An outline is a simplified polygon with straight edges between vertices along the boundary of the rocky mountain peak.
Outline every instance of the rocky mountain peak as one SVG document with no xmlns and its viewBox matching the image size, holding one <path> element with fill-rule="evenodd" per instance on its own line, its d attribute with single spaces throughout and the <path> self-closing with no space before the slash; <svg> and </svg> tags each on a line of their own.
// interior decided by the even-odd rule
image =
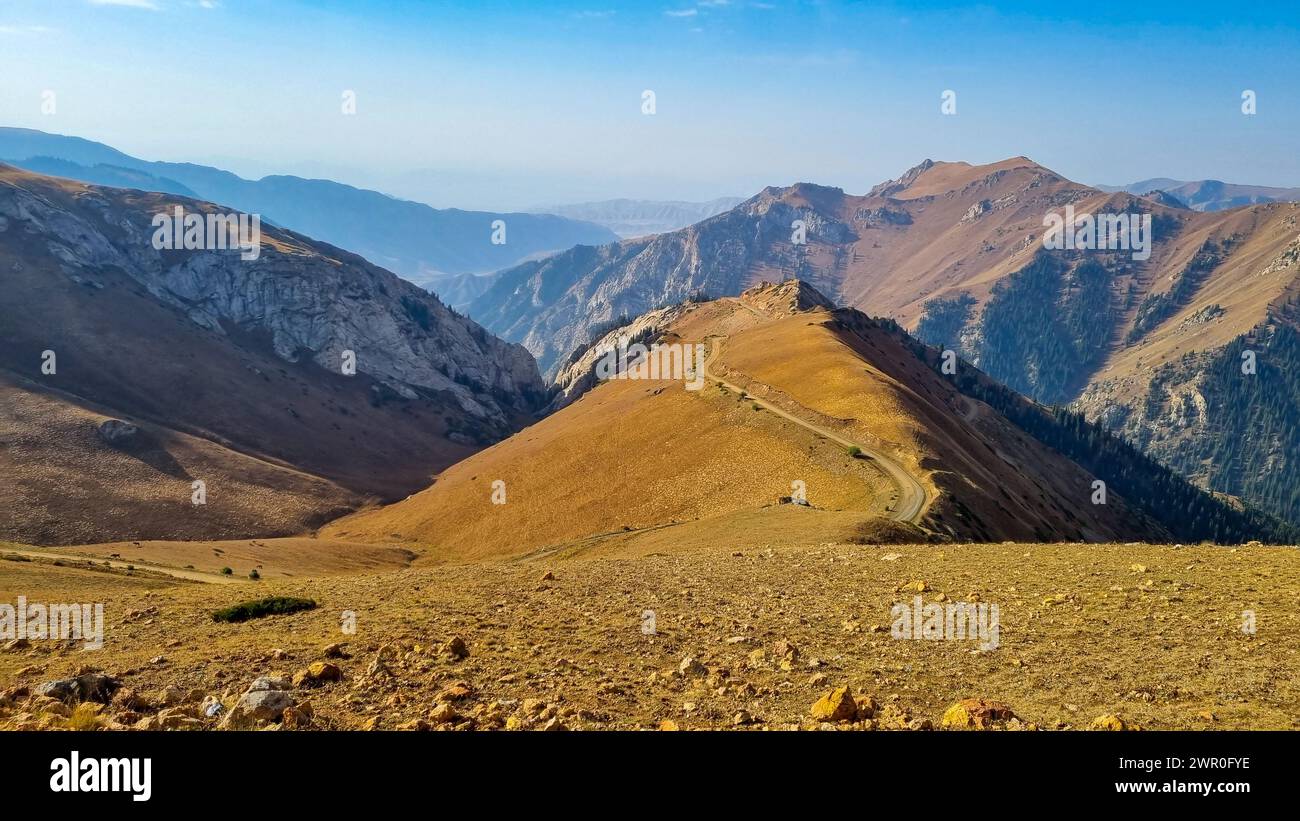
<svg viewBox="0 0 1300 821">
<path fill-rule="evenodd" d="M 777 283 L 763 282 L 742 292 L 740 299 L 747 304 L 772 315 L 784 315 L 821 309 L 833 309 L 837 306 L 807 282 L 799 279 L 791 279 Z"/>
<path fill-rule="evenodd" d="M 917 165 L 909 169 L 897 179 L 885 181 L 874 186 L 868 193 L 869 197 L 878 196 L 889 197 L 904 190 L 925 172 L 934 167 L 936 163 L 931 159 L 927 158 Z"/>
</svg>

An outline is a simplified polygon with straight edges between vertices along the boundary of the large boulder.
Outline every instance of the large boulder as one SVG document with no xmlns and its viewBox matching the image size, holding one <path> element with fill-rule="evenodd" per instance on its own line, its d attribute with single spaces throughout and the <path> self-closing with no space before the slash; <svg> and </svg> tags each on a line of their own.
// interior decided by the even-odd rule
<svg viewBox="0 0 1300 821">
<path fill-rule="evenodd" d="M 222 720 L 221 727 L 228 729 L 250 729 L 265 723 L 281 721 L 286 709 L 296 706 L 297 700 L 287 680 L 277 677 L 263 676 L 255 680 Z"/>
<path fill-rule="evenodd" d="M 69 703 L 79 703 L 87 701 L 102 703 L 109 703 L 113 695 L 122 684 L 119 680 L 98 672 L 90 671 L 72 678 L 49 681 L 38 685 L 35 689 L 36 694 Z"/>
<path fill-rule="evenodd" d="M 98 434 L 101 439 L 108 444 L 115 447 L 123 445 L 139 434 L 139 428 L 132 424 L 116 419 L 109 419 L 100 424 L 98 428 Z"/>
</svg>

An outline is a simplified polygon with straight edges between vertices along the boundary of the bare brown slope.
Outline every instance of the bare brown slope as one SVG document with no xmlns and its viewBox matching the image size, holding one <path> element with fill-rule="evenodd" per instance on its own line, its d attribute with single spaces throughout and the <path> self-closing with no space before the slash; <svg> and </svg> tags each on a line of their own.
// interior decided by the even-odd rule
<svg viewBox="0 0 1300 821">
<path fill-rule="evenodd" d="M 573 552 L 565 547 L 585 539 L 584 554 L 607 552 L 622 533 L 680 528 L 690 543 L 700 543 L 703 532 L 725 542 L 740 514 L 774 504 L 802 480 L 813 509 L 801 525 L 844 537 L 847 525 L 889 516 L 899 489 L 871 460 L 851 458 L 843 447 L 808 429 L 819 426 L 881 451 L 913 471 L 934 498 L 923 521 L 935 530 L 979 539 L 1026 538 L 1131 538 L 1155 533 L 1114 498 L 1108 507 L 1087 504 L 1091 477 L 984 409 L 961 397 L 886 334 L 860 336 L 824 306 L 789 311 L 770 298 L 775 290 L 798 292 L 798 282 L 758 289 L 744 296 L 689 307 L 668 332 L 668 339 L 725 343 L 716 371 L 752 396 L 799 417 L 806 425 L 792 423 L 714 385 L 694 394 L 675 382 L 606 381 L 542 422 L 444 472 L 432 487 L 398 504 L 344 518 L 322 529 L 329 538 L 385 541 L 410 547 L 434 561 Z M 492 483 L 505 482 L 506 504 L 492 504 Z M 886 370 L 872 362 L 893 358 Z"/>
<path fill-rule="evenodd" d="M 265 225 L 261 259 L 243 263 L 235 252 L 158 252 L 149 245 L 151 216 L 178 201 L 171 197 L 80 185 L 0 167 L 0 341 L 0 398 L 11 411 L 0 447 L 0 489 L 9 505 L 0 521 L 0 537 L 46 545 L 124 539 L 230 538 L 300 533 L 371 496 L 393 500 L 427 484 L 430 475 L 512 430 L 541 392 L 535 369 L 525 351 L 493 338 L 418 289 L 350 254 Z M 136 424 L 143 433 L 114 447 L 96 435 L 97 424 L 111 417 Z M 337 364 L 342 347 L 358 351 L 358 374 L 344 377 Z M 193 480 L 207 482 L 207 506 L 191 505 Z M 57 354 L 56 373 L 42 373 L 43 350 Z M 181 201 L 188 210 L 217 210 L 209 204 Z"/>
<path fill-rule="evenodd" d="M 240 453 L 201 437 L 141 421 L 130 438 L 112 445 L 97 433 L 101 424 L 120 415 L 101 407 L 69 398 L 0 372 L 0 499 L 4 499 L 0 538 L 48 546 L 102 540 L 107 533 L 131 538 L 164 535 L 182 539 L 231 538 L 252 533 L 299 533 L 362 503 L 362 497 L 326 480 L 284 465 Z M 202 480 L 206 486 L 206 504 L 193 505 L 193 481 Z"/>
</svg>

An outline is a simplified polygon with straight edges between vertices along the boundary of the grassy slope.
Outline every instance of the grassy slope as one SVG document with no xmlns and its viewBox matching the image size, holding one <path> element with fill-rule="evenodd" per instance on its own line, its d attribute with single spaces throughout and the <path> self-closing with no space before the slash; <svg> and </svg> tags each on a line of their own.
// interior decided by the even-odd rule
<svg viewBox="0 0 1300 821">
<path fill-rule="evenodd" d="M 833 511 L 855 511 L 864 519 L 880 515 L 895 493 L 867 460 L 848 459 L 844 449 L 714 387 L 694 394 L 671 382 L 617 381 L 602 384 L 557 414 L 444 472 L 432 487 L 404 501 L 332 522 L 321 531 L 330 538 L 398 543 L 437 561 L 527 554 L 598 535 L 701 520 L 692 533 L 712 526 L 719 541 L 728 539 L 726 514 L 763 508 L 790 494 L 792 481 L 803 480 L 812 506 Z M 838 428 L 891 454 L 946 496 L 934 506 L 931 524 L 940 530 L 980 538 L 1134 538 L 1151 533 L 1128 517 L 1121 499 L 1099 508 L 1088 503 L 1090 477 L 983 408 L 977 408 L 883 332 L 868 340 L 843 333 L 825 310 L 788 315 L 757 310 L 745 298 L 716 301 L 690 311 L 672 330 L 686 341 L 728 335 L 719 370 L 754 393 L 821 426 Z M 907 375 L 897 380 L 871 365 L 872 357 L 893 357 L 890 371 Z M 507 504 L 492 505 L 492 481 L 506 481 Z M 583 549 L 604 550 L 608 540 L 600 539 Z"/>
</svg>

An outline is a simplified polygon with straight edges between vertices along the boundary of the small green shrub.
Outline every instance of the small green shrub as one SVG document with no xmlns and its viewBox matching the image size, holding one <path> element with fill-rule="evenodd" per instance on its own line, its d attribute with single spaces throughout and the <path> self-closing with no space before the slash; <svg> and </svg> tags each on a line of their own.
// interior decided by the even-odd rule
<svg viewBox="0 0 1300 821">
<path fill-rule="evenodd" d="M 221 571 L 220 571 L 222 575 L 226 575 L 228 576 L 233 575 L 233 570 L 229 567 L 223 567 Z"/>
<path fill-rule="evenodd" d="M 293 597 L 270 597 L 262 599 L 244 602 L 215 611 L 212 615 L 213 621 L 232 623 L 273 615 L 280 615 L 313 609 L 317 606 L 313 600 Z"/>
<path fill-rule="evenodd" d="M 850 457 L 855 458 L 859 458 L 862 454 L 862 450 L 857 446 L 856 445 L 848 447 L 847 452 Z"/>
<path fill-rule="evenodd" d="M 257 569 L 252 569 L 248 575 L 251 580 L 260 580 L 260 574 Z"/>
</svg>

